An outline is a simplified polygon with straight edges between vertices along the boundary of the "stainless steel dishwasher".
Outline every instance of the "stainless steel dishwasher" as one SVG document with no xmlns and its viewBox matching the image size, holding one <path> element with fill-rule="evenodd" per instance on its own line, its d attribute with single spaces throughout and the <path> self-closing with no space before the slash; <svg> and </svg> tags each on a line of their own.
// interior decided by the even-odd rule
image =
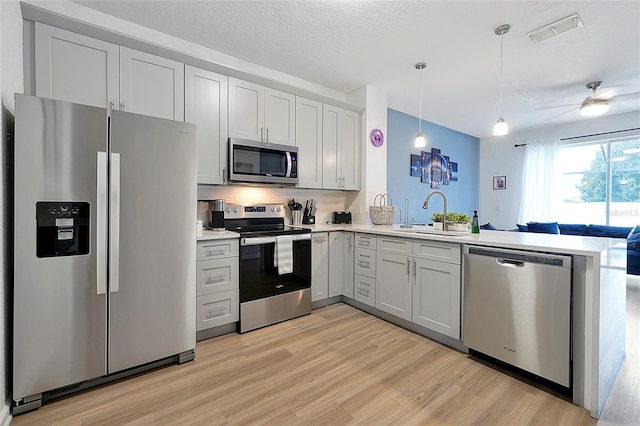
<svg viewBox="0 0 640 426">
<path fill-rule="evenodd" d="M 465 246 L 463 260 L 464 287 L 463 312 L 463 342 L 465 346 L 564 386 L 571 387 L 571 294 L 572 258 L 567 256 L 483 247 Z"/>
</svg>

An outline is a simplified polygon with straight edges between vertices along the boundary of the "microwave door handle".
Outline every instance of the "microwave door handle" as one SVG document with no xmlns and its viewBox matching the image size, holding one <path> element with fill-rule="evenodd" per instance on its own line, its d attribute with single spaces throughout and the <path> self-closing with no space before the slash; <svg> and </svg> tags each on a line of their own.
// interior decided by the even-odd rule
<svg viewBox="0 0 640 426">
<path fill-rule="evenodd" d="M 292 166 L 291 154 L 288 150 L 285 154 L 286 154 L 286 162 L 287 164 L 286 177 L 290 177 L 291 176 Z"/>
</svg>

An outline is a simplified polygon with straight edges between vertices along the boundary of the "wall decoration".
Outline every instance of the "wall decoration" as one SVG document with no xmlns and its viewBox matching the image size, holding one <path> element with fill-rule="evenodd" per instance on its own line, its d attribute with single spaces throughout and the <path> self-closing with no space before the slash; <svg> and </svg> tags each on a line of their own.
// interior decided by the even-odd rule
<svg viewBox="0 0 640 426">
<path fill-rule="evenodd" d="M 441 154 L 441 150 L 437 148 L 432 148 L 431 151 L 430 171 L 431 173 L 431 188 L 439 188 L 443 182 L 443 169 L 442 165 L 444 160 Z"/>
<path fill-rule="evenodd" d="M 505 190 L 506 188 L 506 176 L 494 176 L 493 179 L 493 190 Z"/>
<path fill-rule="evenodd" d="M 449 168 L 451 176 L 450 180 L 453 182 L 459 181 L 458 180 L 458 163 L 456 162 L 450 162 L 449 164 Z"/>
<path fill-rule="evenodd" d="M 425 151 L 421 151 L 421 174 L 420 172 L 421 183 L 431 183 L 430 163 L 431 153 Z"/>
<path fill-rule="evenodd" d="M 373 129 L 370 134 L 370 138 L 371 142 L 375 147 L 379 147 L 383 145 L 384 141 L 384 136 L 383 132 L 379 129 Z"/>
<path fill-rule="evenodd" d="M 410 154 L 410 176 L 415 177 L 420 177 L 422 183 L 428 183 L 433 188 L 438 188 L 442 185 L 448 185 L 452 182 L 458 182 L 458 163 L 451 161 L 450 156 L 442 155 L 440 149 L 432 147 L 431 151 L 421 151 L 421 155 Z"/>
<path fill-rule="evenodd" d="M 420 177 L 421 175 L 421 170 L 422 166 L 421 157 L 420 155 L 411 154 L 410 157 L 410 176 L 415 177 Z"/>
</svg>

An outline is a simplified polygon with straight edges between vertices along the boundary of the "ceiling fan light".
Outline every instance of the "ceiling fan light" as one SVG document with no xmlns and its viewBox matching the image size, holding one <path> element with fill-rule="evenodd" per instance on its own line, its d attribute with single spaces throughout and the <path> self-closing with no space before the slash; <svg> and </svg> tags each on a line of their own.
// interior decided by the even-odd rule
<svg viewBox="0 0 640 426">
<path fill-rule="evenodd" d="M 420 133 L 422 132 L 418 133 L 414 143 L 414 147 L 418 148 L 422 148 L 426 146 L 426 141 L 422 133 Z"/>
<path fill-rule="evenodd" d="M 496 123 L 494 127 L 493 134 L 495 136 L 502 136 L 508 134 L 508 128 L 507 124 L 502 116 L 501 116 Z"/>
<path fill-rule="evenodd" d="M 603 114 L 607 112 L 609 108 L 609 104 L 606 100 L 600 99 L 587 98 L 582 104 L 580 108 L 580 114 L 583 116 L 595 116 Z"/>
</svg>

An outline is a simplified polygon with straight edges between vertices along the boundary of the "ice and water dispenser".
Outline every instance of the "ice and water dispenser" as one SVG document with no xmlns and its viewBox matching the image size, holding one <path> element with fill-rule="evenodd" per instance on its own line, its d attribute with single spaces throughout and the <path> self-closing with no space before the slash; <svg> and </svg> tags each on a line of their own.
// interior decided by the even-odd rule
<svg viewBox="0 0 640 426">
<path fill-rule="evenodd" d="M 90 232 L 90 205 L 86 202 L 36 202 L 37 245 L 36 253 L 38 258 L 49 257 L 83 255 L 89 253 L 90 242 L 89 238 Z"/>
</svg>

